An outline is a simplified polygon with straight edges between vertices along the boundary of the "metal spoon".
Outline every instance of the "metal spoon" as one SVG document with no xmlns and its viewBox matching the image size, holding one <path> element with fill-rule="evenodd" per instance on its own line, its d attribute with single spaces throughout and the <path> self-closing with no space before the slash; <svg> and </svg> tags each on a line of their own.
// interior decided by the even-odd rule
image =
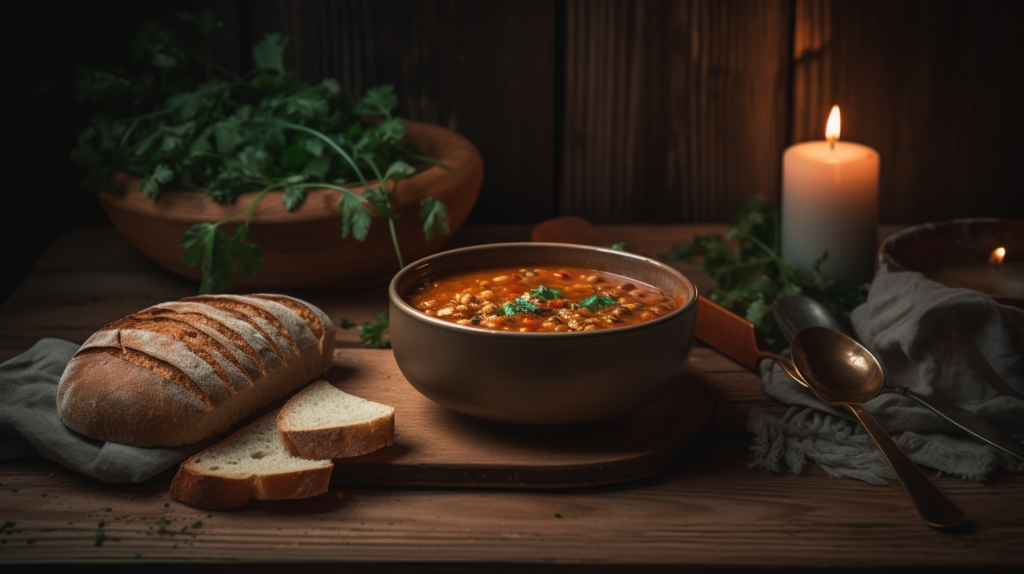
<svg viewBox="0 0 1024 574">
<path fill-rule="evenodd" d="M 881 389 L 878 393 L 892 393 L 901 394 L 912 399 L 954 425 L 961 430 L 1005 452 L 1017 460 L 1024 461 L 1024 446 L 1012 437 L 973 413 L 957 406 L 933 397 L 927 397 L 903 387 Z M 823 304 L 806 296 L 791 296 L 778 299 L 773 304 L 773 313 L 786 339 L 791 342 L 801 330 L 813 326 L 826 327 L 850 335 Z M 786 365 L 780 363 L 784 370 L 792 376 Z"/>
<path fill-rule="evenodd" d="M 943 495 L 866 411 L 862 403 L 876 396 L 882 388 L 884 377 L 881 367 L 869 351 L 844 334 L 824 327 L 810 327 L 801 331 L 792 341 L 791 354 L 797 370 L 818 398 L 828 404 L 847 408 L 864 427 L 910 496 L 921 518 L 931 527 L 942 529 L 960 526 L 968 521 L 966 514 Z"/>
</svg>

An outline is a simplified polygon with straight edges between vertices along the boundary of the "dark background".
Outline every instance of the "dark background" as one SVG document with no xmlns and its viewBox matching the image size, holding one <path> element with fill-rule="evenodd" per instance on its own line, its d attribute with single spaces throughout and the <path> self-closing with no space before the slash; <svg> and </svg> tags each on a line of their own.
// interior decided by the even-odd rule
<svg viewBox="0 0 1024 574">
<path fill-rule="evenodd" d="M 54 237 L 71 227 L 109 225 L 97 201 L 77 184 L 82 174 L 67 160 L 81 119 L 70 90 L 76 67 L 125 61 L 129 42 L 142 19 L 212 7 L 229 26 L 217 47 L 217 58 L 229 69 L 247 69 L 250 45 L 271 30 L 291 35 L 290 64 L 309 82 L 332 76 L 353 92 L 388 81 L 398 88 L 401 115 L 444 125 L 463 133 L 479 147 L 488 169 L 471 223 L 531 223 L 559 214 L 576 214 L 598 222 L 725 222 L 738 204 L 756 193 L 778 204 L 782 150 L 791 143 L 823 137 L 824 121 L 833 102 L 843 109 L 843 138 L 876 147 L 882 158 L 880 217 L 882 222 L 915 222 L 968 216 L 1024 217 L 1022 89 L 1024 1 L 849 0 L 498 0 L 304 0 L 218 0 L 211 2 L 16 3 L 3 7 L 6 71 L 6 183 L 3 202 L 4 272 L 0 301 L 5 299 Z"/>
</svg>

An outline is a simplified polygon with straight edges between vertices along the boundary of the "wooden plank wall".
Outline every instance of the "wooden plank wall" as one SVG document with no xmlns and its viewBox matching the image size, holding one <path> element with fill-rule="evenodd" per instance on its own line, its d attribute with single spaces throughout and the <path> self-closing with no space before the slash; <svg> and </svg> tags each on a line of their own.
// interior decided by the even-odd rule
<svg viewBox="0 0 1024 574">
<path fill-rule="evenodd" d="M 387 81 L 398 86 L 402 114 L 456 128 L 480 147 L 488 167 L 474 222 L 534 222 L 555 214 L 577 214 L 599 222 L 702 222 L 727 220 L 737 205 L 755 193 L 779 202 L 781 154 L 788 144 L 822 137 L 825 116 L 834 102 L 843 108 L 843 138 L 873 146 L 883 155 L 880 220 L 910 222 L 954 217 L 996 215 L 1024 217 L 1024 204 L 1013 166 L 1020 151 L 1022 51 L 1015 27 L 1022 19 L 1021 3 L 995 0 L 980 3 L 924 0 L 515 0 L 343 0 L 256 0 L 237 4 L 248 42 L 274 30 L 293 36 L 291 62 L 308 81 L 334 76 L 355 92 Z"/>
<path fill-rule="evenodd" d="M 569 0 L 566 21 L 566 57 L 564 133 L 560 205 L 562 212 L 610 222 L 652 221 L 657 222 L 727 220 L 734 208 L 755 193 L 777 201 L 781 153 L 787 142 L 786 118 L 790 40 L 791 5 L 788 0 L 643 0 L 631 3 L 612 0 Z"/>
</svg>

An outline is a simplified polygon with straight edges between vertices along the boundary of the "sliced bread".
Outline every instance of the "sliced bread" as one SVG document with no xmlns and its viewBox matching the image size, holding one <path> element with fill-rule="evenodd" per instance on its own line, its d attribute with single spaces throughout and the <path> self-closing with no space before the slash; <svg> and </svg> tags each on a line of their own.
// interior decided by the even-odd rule
<svg viewBox="0 0 1024 574">
<path fill-rule="evenodd" d="M 251 497 L 267 500 L 294 499 L 316 496 L 327 491 L 333 464 L 330 460 L 310 460 L 292 455 L 283 442 L 277 423 L 278 411 L 274 411 L 253 422 L 224 440 L 196 454 L 182 464 L 173 480 L 170 492 L 172 498 L 190 506 L 206 509 L 225 510 L 243 506 Z"/>
<path fill-rule="evenodd" d="M 286 445 L 293 454 L 310 459 L 344 458 L 364 455 L 394 443 L 394 408 L 348 394 L 336 388 L 327 381 L 321 379 L 300 390 L 282 407 L 278 415 L 277 424 Z"/>
</svg>

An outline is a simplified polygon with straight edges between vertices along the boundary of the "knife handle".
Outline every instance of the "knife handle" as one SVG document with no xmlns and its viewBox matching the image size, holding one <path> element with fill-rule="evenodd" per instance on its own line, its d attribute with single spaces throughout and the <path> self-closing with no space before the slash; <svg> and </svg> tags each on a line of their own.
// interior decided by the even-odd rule
<svg viewBox="0 0 1024 574">
<path fill-rule="evenodd" d="M 904 395 L 914 400 L 962 430 L 1003 451 L 1020 461 L 1024 461 L 1024 446 L 1006 433 L 974 414 L 955 405 L 942 401 L 934 401 L 905 387 L 894 389 L 895 393 Z"/>
</svg>

